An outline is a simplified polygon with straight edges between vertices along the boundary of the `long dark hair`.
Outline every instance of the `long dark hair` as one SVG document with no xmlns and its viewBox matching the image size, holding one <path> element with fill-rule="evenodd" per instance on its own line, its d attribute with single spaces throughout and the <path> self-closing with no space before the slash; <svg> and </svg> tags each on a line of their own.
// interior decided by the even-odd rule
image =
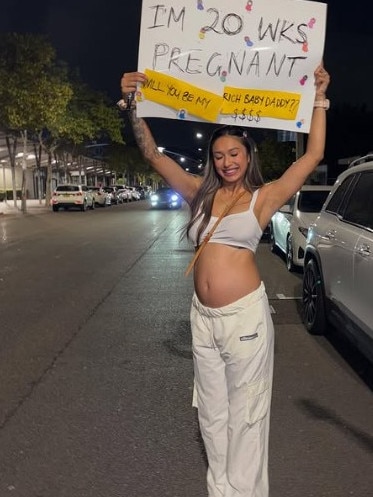
<svg viewBox="0 0 373 497">
<path fill-rule="evenodd" d="M 193 224 L 202 217 L 202 220 L 197 233 L 197 245 L 199 244 L 200 236 L 208 224 L 211 217 L 212 207 L 214 198 L 217 191 L 222 185 L 222 178 L 217 174 L 214 163 L 213 154 L 213 146 L 217 139 L 226 135 L 237 137 L 245 147 L 250 158 L 249 166 L 245 175 L 243 185 L 246 190 L 252 192 L 264 184 L 264 181 L 260 170 L 256 142 L 250 137 L 246 128 L 232 125 L 227 125 L 218 128 L 214 131 L 210 139 L 209 144 L 206 165 L 204 171 L 204 178 L 196 195 L 190 205 L 191 211 L 190 219 L 185 228 L 184 233 L 189 238 L 189 232 Z"/>
</svg>

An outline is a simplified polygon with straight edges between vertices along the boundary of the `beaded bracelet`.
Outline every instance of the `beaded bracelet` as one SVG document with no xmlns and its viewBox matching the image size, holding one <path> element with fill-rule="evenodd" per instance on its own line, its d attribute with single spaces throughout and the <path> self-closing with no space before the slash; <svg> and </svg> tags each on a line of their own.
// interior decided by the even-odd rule
<svg viewBox="0 0 373 497">
<path fill-rule="evenodd" d="M 326 110 L 328 110 L 330 107 L 330 100 L 328 99 L 324 99 L 322 100 L 318 100 L 314 102 L 314 108 L 322 108 Z"/>
</svg>

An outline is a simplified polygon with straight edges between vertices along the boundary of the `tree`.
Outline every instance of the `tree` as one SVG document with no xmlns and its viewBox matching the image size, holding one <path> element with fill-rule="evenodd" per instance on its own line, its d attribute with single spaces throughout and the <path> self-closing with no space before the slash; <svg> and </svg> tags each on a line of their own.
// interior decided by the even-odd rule
<svg viewBox="0 0 373 497">
<path fill-rule="evenodd" d="M 276 132 L 266 132 L 264 138 L 258 146 L 259 150 L 260 163 L 263 176 L 266 181 L 270 181 L 278 178 L 295 159 L 294 150 L 294 144 L 291 142 L 278 142 Z"/>
<path fill-rule="evenodd" d="M 106 140 L 110 142 L 123 143 L 121 132 L 123 124 L 116 107 L 101 93 L 92 91 L 76 77 L 71 79 L 67 66 L 55 60 L 55 51 L 44 37 L 36 35 L 23 35 L 15 33 L 0 34 L 0 128 L 6 133 L 12 172 L 14 196 L 16 206 L 15 183 L 15 175 L 17 140 L 23 139 L 22 210 L 26 211 L 26 195 L 25 180 L 27 143 L 30 135 L 46 153 L 48 158 L 46 189 L 46 204 L 51 200 L 52 161 L 59 149 L 66 148 L 80 163 L 85 151 L 84 144 L 91 140 Z"/>
<path fill-rule="evenodd" d="M 130 144 L 128 145 L 120 145 L 109 147 L 108 157 L 107 158 L 110 168 L 120 174 L 126 179 L 126 183 L 131 183 L 131 179 L 136 184 L 146 184 L 146 179 L 152 173 L 152 169 L 144 159 L 142 154 L 137 145 Z"/>
<path fill-rule="evenodd" d="M 72 94 L 72 89 L 68 82 L 63 78 L 55 63 L 55 52 L 53 48 L 44 37 L 36 35 L 10 33 L 0 34 L 0 127 L 6 134 L 12 173 L 14 202 L 16 206 L 15 183 L 16 149 L 17 141 L 21 137 L 23 144 L 22 173 L 22 211 L 26 212 L 26 167 L 27 145 L 29 134 L 38 135 L 45 129 L 55 126 L 65 111 Z"/>
<path fill-rule="evenodd" d="M 57 130 L 52 130 L 51 134 L 60 151 L 62 150 L 69 151 L 73 159 L 77 161 L 80 166 L 82 165 L 82 157 L 87 154 L 87 144 L 94 142 L 107 142 L 108 145 L 112 143 L 122 144 L 124 143 L 121 132 L 123 125 L 122 120 L 117 109 L 103 93 L 91 90 L 88 86 L 75 77 L 74 81 L 72 82 L 73 94 Z"/>
</svg>

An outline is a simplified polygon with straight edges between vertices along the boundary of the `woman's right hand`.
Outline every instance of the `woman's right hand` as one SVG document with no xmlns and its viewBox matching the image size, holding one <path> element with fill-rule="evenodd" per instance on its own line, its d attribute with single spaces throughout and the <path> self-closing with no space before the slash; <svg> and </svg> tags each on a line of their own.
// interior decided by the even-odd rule
<svg viewBox="0 0 373 497">
<path fill-rule="evenodd" d="M 121 79 L 121 87 L 122 95 L 125 96 L 129 93 L 136 92 L 138 83 L 143 83 L 145 82 L 147 78 L 145 74 L 140 72 L 132 72 L 128 73 L 124 73 Z"/>
</svg>

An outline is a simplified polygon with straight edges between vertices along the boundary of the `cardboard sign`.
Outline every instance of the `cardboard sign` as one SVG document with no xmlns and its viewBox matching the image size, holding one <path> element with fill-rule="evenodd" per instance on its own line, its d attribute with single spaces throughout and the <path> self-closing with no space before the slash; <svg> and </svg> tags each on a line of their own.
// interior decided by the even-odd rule
<svg viewBox="0 0 373 497">
<path fill-rule="evenodd" d="M 147 0 L 143 0 L 138 69 L 148 75 L 147 83 L 138 89 L 136 97 L 138 115 L 144 117 L 159 117 L 231 124 L 305 132 L 309 131 L 314 99 L 314 70 L 322 60 L 326 23 L 326 4 L 311 1 L 293 0 L 189 0 L 187 4 L 178 0 L 166 0 L 159 4 Z"/>
</svg>

